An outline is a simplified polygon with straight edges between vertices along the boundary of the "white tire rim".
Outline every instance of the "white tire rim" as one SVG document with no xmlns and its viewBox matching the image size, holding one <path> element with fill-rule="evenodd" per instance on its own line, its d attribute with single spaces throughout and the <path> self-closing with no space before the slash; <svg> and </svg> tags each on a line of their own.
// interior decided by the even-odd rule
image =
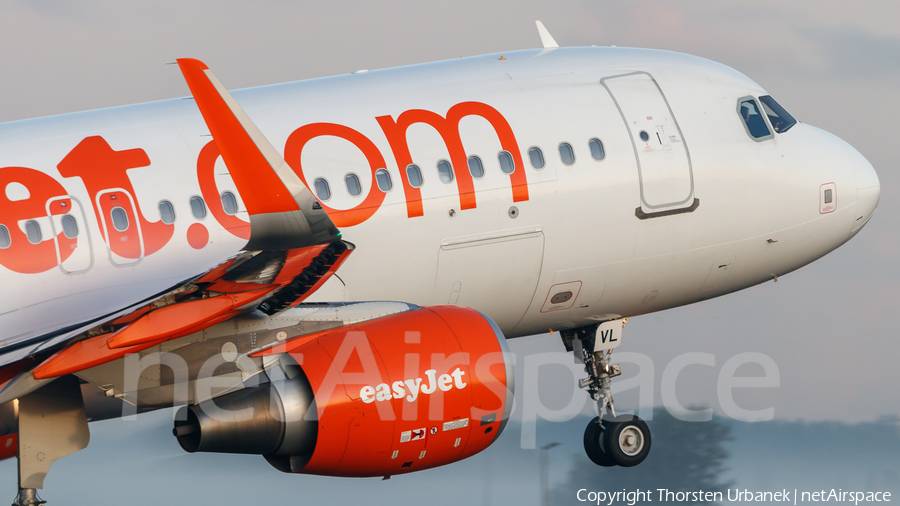
<svg viewBox="0 0 900 506">
<path fill-rule="evenodd" d="M 643 434 L 637 426 L 631 425 L 623 429 L 620 433 L 618 440 L 619 446 L 623 453 L 629 456 L 634 456 L 640 453 L 644 445 L 644 439 Z"/>
</svg>

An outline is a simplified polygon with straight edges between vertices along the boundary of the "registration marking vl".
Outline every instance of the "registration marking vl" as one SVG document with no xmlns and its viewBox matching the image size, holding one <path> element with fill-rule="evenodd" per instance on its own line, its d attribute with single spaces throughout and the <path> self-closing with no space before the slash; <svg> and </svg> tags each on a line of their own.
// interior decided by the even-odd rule
<svg viewBox="0 0 900 506">
<path fill-rule="evenodd" d="M 609 350 L 616 348 L 621 344 L 622 332 L 624 324 L 624 319 L 619 319 L 601 323 L 596 330 L 595 338 L 594 351 Z"/>
</svg>

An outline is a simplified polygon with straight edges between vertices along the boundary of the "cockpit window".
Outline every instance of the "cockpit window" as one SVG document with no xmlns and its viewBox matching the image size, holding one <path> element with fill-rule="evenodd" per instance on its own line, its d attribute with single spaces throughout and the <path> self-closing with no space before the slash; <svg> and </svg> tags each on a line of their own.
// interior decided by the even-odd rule
<svg viewBox="0 0 900 506">
<path fill-rule="evenodd" d="M 738 112 L 743 120 L 747 131 L 750 136 L 758 141 L 771 138 L 772 134 L 769 129 L 757 103 L 752 97 L 746 97 L 739 100 Z"/>
<path fill-rule="evenodd" d="M 778 133 L 783 133 L 787 131 L 797 123 L 797 120 L 792 116 L 770 96 L 761 96 L 759 99 L 773 129 Z"/>
</svg>

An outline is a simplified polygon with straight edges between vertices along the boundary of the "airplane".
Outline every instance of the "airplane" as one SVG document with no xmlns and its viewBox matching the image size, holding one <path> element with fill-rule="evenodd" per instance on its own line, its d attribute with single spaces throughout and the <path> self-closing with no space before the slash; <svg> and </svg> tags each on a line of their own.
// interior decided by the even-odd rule
<svg viewBox="0 0 900 506">
<path fill-rule="evenodd" d="M 584 366 L 588 377 L 579 383 L 597 404 L 598 415 L 584 430 L 585 453 L 600 467 L 640 465 L 651 449 L 650 429 L 638 416 L 616 414 L 609 384 L 622 368 L 610 362 L 628 318 L 707 300 L 775 279 L 818 259 L 853 238 L 872 217 L 881 195 L 878 176 L 869 161 L 839 137 L 796 120 L 762 87 L 734 69 L 702 58 L 666 51 L 611 47 L 560 47 L 539 21 L 542 47 L 228 92 L 203 62 L 186 58 L 174 62 L 191 94 L 184 98 L 0 124 L 0 334 L 0 458 L 18 458 L 18 505 L 42 504 L 37 494 L 52 462 L 89 445 L 89 422 L 178 406 L 172 432 L 185 451 L 260 454 L 276 469 L 289 473 L 382 478 L 453 463 L 486 449 L 502 433 L 512 409 L 514 379 L 506 339 L 552 332 Z"/>
</svg>

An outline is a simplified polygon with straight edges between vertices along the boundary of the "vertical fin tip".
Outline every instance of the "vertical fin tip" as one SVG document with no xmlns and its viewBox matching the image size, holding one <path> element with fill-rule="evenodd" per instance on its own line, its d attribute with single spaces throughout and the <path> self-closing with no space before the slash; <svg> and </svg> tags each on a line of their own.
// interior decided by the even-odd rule
<svg viewBox="0 0 900 506">
<path fill-rule="evenodd" d="M 543 48 L 547 49 L 554 48 L 559 48 L 558 44 L 546 28 L 541 21 L 537 20 L 535 22 L 542 42 Z"/>
</svg>

